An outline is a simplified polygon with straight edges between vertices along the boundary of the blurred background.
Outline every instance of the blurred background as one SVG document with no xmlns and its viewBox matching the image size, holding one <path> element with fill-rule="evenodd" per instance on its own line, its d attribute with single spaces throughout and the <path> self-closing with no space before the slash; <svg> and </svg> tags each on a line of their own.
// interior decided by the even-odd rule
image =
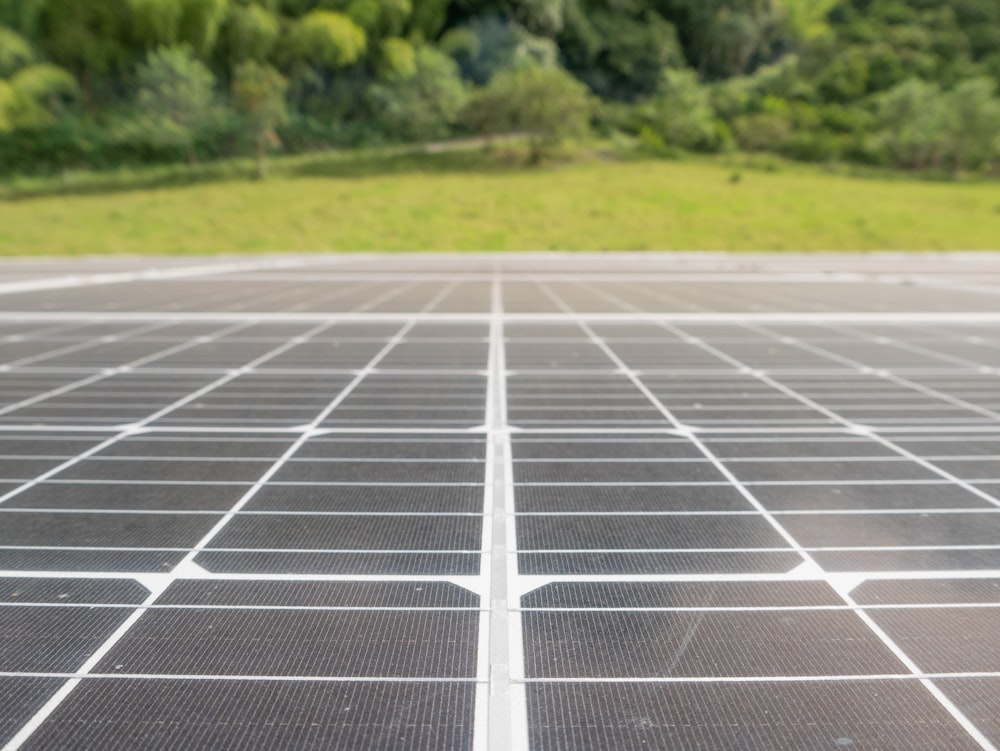
<svg viewBox="0 0 1000 751">
<path fill-rule="evenodd" d="M 757 249 L 992 248 L 1000 234 L 1000 202 L 994 181 L 1000 173 L 1000 3 L 991 0 L 0 0 L 0 251 L 6 254 L 357 249 Z"/>
</svg>

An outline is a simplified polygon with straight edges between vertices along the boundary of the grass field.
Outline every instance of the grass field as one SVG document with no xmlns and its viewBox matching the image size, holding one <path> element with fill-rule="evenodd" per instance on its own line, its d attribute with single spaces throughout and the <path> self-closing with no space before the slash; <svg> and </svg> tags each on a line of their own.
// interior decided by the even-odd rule
<svg viewBox="0 0 1000 751">
<path fill-rule="evenodd" d="M 0 200 L 0 254 L 188 253 L 298 250 L 707 249 L 748 250 L 984 249 L 1000 247 L 1000 188 L 996 184 L 916 181 L 890 177 L 851 177 L 796 165 L 734 171 L 732 164 L 708 161 L 584 161 L 532 170 L 504 165 L 500 160 L 440 154 L 392 161 L 379 170 L 342 161 L 296 163 L 295 169 L 277 167 L 275 177 L 263 183 L 230 179 L 183 186 L 116 190 L 92 184 L 90 193 Z"/>
</svg>

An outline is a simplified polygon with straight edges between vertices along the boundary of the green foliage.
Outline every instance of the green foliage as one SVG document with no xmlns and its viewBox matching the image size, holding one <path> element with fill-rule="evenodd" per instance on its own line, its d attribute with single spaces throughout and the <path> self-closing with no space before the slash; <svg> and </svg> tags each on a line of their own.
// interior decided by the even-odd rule
<svg viewBox="0 0 1000 751">
<path fill-rule="evenodd" d="M 49 125 L 18 129 L 0 136 L 0 170 L 24 174 L 58 174 L 68 169 L 114 170 L 124 166 L 144 166 L 182 162 L 189 158 L 184 146 L 176 142 L 152 141 L 147 130 L 131 118 L 63 115 Z M 245 123 L 239 118 L 221 113 L 196 133 L 194 148 L 200 159 L 219 159 L 249 152 L 241 136 Z"/>
<path fill-rule="evenodd" d="M 138 46 L 143 49 L 154 49 L 160 46 L 176 45 L 179 40 L 180 24 L 184 9 L 180 0 L 127 0 L 132 21 L 132 34 Z"/>
<path fill-rule="evenodd" d="M 39 9 L 37 41 L 41 49 L 50 60 L 85 79 L 98 75 L 126 70 L 131 58 L 128 42 L 131 36 L 129 7 L 126 0 L 74 0 L 70 2 L 47 0 Z"/>
<path fill-rule="evenodd" d="M 560 70 L 549 77 L 580 82 L 602 100 L 595 123 L 602 133 L 644 138 L 648 151 L 721 150 L 732 144 L 812 161 L 846 158 L 913 169 L 997 171 L 995 118 L 1000 80 L 1000 3 L 995 0 L 0 0 L 0 129 L 34 131 L 24 142 L 32 154 L 44 130 L 105 156 L 118 144 L 123 160 L 155 160 L 227 152 L 213 133 L 235 133 L 231 84 L 243 63 L 274 64 L 288 80 L 287 94 L 296 148 L 361 140 L 444 138 L 464 132 L 452 111 L 469 86 L 487 87 L 467 110 L 466 124 L 484 132 L 512 128 L 533 108 L 511 87 L 509 104 L 502 104 L 490 82 L 502 75 L 504 86 L 519 76 L 546 91 L 521 68 Z M 190 127 L 129 101 L 150 55 L 162 48 L 189 47 L 190 61 L 211 70 L 228 91 L 202 123 Z M 73 125 L 59 131 L 60 120 L 78 118 L 80 107 L 109 130 L 108 138 L 97 138 Z M 13 82 L 21 72 L 41 64 L 57 66 L 76 79 L 72 91 L 65 74 L 46 73 L 53 94 L 39 97 L 44 68 Z M 74 149 L 58 145 L 53 152 L 69 158 Z M 237 138 L 231 149 L 248 147 Z"/>
<path fill-rule="evenodd" d="M 389 36 L 397 36 L 402 33 L 412 12 L 411 0 L 321 0 L 320 7 L 340 12 L 346 15 L 364 31 L 371 38 L 383 38 Z"/>
<path fill-rule="evenodd" d="M 762 111 L 777 99 L 789 102 L 810 101 L 815 100 L 815 93 L 812 85 L 801 77 L 798 58 L 792 54 L 775 64 L 761 67 L 753 75 L 736 77 L 714 83 L 711 88 L 712 106 L 720 117 L 731 120 L 738 116 Z"/>
<path fill-rule="evenodd" d="M 647 111 L 647 126 L 662 138 L 665 144 L 683 149 L 708 152 L 721 150 L 729 145 L 725 129 L 721 127 L 712 108 L 710 90 L 699 83 L 693 70 L 665 70 L 655 97 L 651 101 Z"/>
<path fill-rule="evenodd" d="M 181 7 L 178 38 L 180 42 L 190 44 L 199 56 L 205 56 L 210 52 L 216 41 L 222 23 L 225 18 L 228 0 L 179 0 Z"/>
<path fill-rule="evenodd" d="M 541 36 L 552 37 L 559 33 L 563 29 L 565 4 L 564 0 L 505 0 L 502 6 L 506 16 L 512 19 L 531 33 Z"/>
<path fill-rule="evenodd" d="M 448 7 L 453 0 L 412 0 L 412 12 L 409 22 L 407 31 L 418 38 L 429 41 L 437 39 L 446 26 Z"/>
<path fill-rule="evenodd" d="M 938 85 L 914 79 L 908 80 L 880 96 L 876 104 L 878 132 L 876 139 L 880 149 L 893 165 L 914 169 L 934 168 L 955 170 L 989 168 L 1000 158 L 1000 100 L 996 95 L 996 84 L 990 79 L 980 78 L 966 81 L 950 92 L 945 92 Z"/>
<path fill-rule="evenodd" d="M 792 137 L 794 126 L 787 114 L 774 111 L 750 114 L 736 118 L 733 123 L 733 129 L 737 142 L 741 148 L 750 151 L 772 151 L 781 150 Z"/>
<path fill-rule="evenodd" d="M 827 130 L 816 130 L 814 131 L 799 131 L 794 133 L 783 142 L 779 150 L 784 156 L 804 162 L 830 162 L 838 160 L 844 154 L 843 140 Z"/>
<path fill-rule="evenodd" d="M 290 60 L 333 69 L 342 68 L 357 61 L 366 49 L 366 33 L 347 16 L 336 12 L 320 10 L 313 10 L 294 24 L 287 37 L 286 55 Z"/>
<path fill-rule="evenodd" d="M 13 30 L 0 26 L 0 78 L 8 76 L 34 61 L 35 55 L 29 43 Z"/>
<path fill-rule="evenodd" d="M 997 84 L 989 78 L 975 78 L 961 82 L 947 97 L 947 105 L 952 115 L 952 139 L 954 146 L 952 157 L 955 169 L 977 169 L 985 166 L 990 168 L 1000 157 L 1000 101 L 997 97 Z"/>
<path fill-rule="evenodd" d="M 29 40 L 34 42 L 38 39 L 40 27 L 40 19 L 44 7 L 50 0 L 0 0 L 0 25 L 6 26 L 14 30 Z"/>
<path fill-rule="evenodd" d="M 199 55 L 206 55 L 215 44 L 220 25 L 226 14 L 227 0 L 125 0 L 128 8 L 132 39 L 141 51 L 184 44 L 190 45 Z"/>
<path fill-rule="evenodd" d="M 465 87 L 460 78 L 458 67 L 451 58 L 429 47 L 417 49 L 414 58 L 414 69 L 411 75 L 395 77 L 390 81 L 369 87 L 368 99 L 378 123 L 392 136 L 406 140 L 421 141 L 447 137 L 450 128 L 457 120 L 467 98 Z"/>
<path fill-rule="evenodd" d="M 39 104 L 52 111 L 56 111 L 63 107 L 73 105 L 80 97 L 80 90 L 75 79 L 65 70 L 47 63 L 39 63 L 22 68 L 9 80 L 14 89 Z"/>
<path fill-rule="evenodd" d="M 154 139 L 166 143 L 177 143 L 184 146 L 191 162 L 196 161 L 193 145 L 196 131 L 211 115 L 215 104 L 214 77 L 207 67 L 194 58 L 189 48 L 163 48 L 149 55 L 137 72 L 138 95 L 137 100 L 139 117 Z"/>
<path fill-rule="evenodd" d="M 439 49 L 457 60 L 471 61 L 478 58 L 482 48 L 478 35 L 469 27 L 459 27 L 450 30 L 442 36 L 438 45 Z"/>
<path fill-rule="evenodd" d="M 663 67 L 684 67 L 684 55 L 674 26 L 652 10 L 636 16 L 602 10 L 587 13 L 575 12 L 570 14 L 566 32 L 560 37 L 568 68 L 580 77 L 600 96 L 613 99 L 628 100 L 652 94 L 658 85 Z"/>
<path fill-rule="evenodd" d="M 287 80 L 271 67 L 249 61 L 237 66 L 232 86 L 234 100 L 246 119 L 256 143 L 258 177 L 262 179 L 267 176 L 266 154 L 268 149 L 276 146 L 280 143 L 276 132 L 277 127 L 289 119 L 285 98 L 288 85 Z"/>
<path fill-rule="evenodd" d="M 656 157 L 674 157 L 678 154 L 680 150 L 674 147 L 668 146 L 661 134 L 647 124 L 641 127 L 638 134 L 638 147 L 640 152 L 646 155 Z"/>
<path fill-rule="evenodd" d="M 0 80 L 0 133 L 6 132 L 14 129 L 14 112 L 17 105 L 15 100 L 16 96 L 13 87 L 5 81 Z"/>
<path fill-rule="evenodd" d="M 499 72 L 485 88 L 474 96 L 465 114 L 466 122 L 479 132 L 487 134 L 512 132 L 528 134 L 531 147 L 529 160 L 536 163 L 566 138 L 583 135 L 588 131 L 590 118 L 594 108 L 586 87 L 561 68 L 547 68 L 535 65 L 525 65 Z"/>
<path fill-rule="evenodd" d="M 477 84 L 485 84 L 498 72 L 523 64 L 534 64 L 545 67 L 553 67 L 557 63 L 558 49 L 551 40 L 532 35 L 517 25 L 508 23 L 494 16 L 476 18 L 467 26 L 453 29 L 442 40 L 442 49 L 453 56 L 459 64 L 463 75 Z"/>
<path fill-rule="evenodd" d="M 820 95 L 826 100 L 836 102 L 847 102 L 859 99 L 868 91 L 869 68 L 868 59 L 865 49 L 855 46 L 843 51 L 828 62 L 816 80 L 815 84 Z"/>
<path fill-rule="evenodd" d="M 781 10 L 774 0 L 664 0 L 667 18 L 677 24 L 679 34 L 689 64 L 705 76 L 715 79 L 747 72 L 754 60 L 766 59 L 780 36 Z"/>
<path fill-rule="evenodd" d="M 385 79 L 409 79 L 417 73 L 418 65 L 416 52 L 411 44 L 407 40 L 396 38 L 391 38 L 382 41 L 380 45 L 380 56 L 377 64 L 380 76 Z M 455 71 L 457 77 L 457 69 Z"/>
<path fill-rule="evenodd" d="M 786 24 L 787 31 L 792 41 L 799 45 L 808 43 L 830 33 L 830 27 L 827 18 L 831 10 L 842 0 L 781 0 L 778 6 Z"/>
<path fill-rule="evenodd" d="M 263 132 L 272 131 L 279 124 L 287 120 L 288 115 L 284 99 L 287 88 L 287 80 L 271 67 L 252 62 L 242 63 L 236 70 L 233 85 L 233 95 L 238 108 L 246 115 L 257 131 Z"/>
<path fill-rule="evenodd" d="M 33 129 L 49 125 L 68 109 L 78 102 L 81 93 L 75 80 L 67 71 L 52 65 L 43 63 L 23 67 L 7 81 L 0 81 L 0 131 L 19 129 Z"/>
<path fill-rule="evenodd" d="M 281 33 L 280 21 L 277 16 L 266 8 L 256 4 L 248 5 L 231 5 L 223 26 L 222 41 L 228 63 L 233 66 L 248 60 L 254 60 L 260 62 L 267 60 L 275 49 Z"/>
</svg>

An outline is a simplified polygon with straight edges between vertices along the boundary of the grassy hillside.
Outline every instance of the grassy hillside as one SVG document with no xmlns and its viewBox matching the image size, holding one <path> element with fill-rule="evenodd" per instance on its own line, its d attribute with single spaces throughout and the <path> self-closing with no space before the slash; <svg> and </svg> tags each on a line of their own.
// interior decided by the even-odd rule
<svg viewBox="0 0 1000 751">
<path fill-rule="evenodd" d="M 450 171 L 419 168 L 357 176 L 279 175 L 265 183 L 238 181 L 87 195 L 53 196 L 0 202 L 0 254 L 184 253 L 301 250 L 649 249 L 807 250 L 914 249 L 983 249 L 1000 247 L 1000 193 L 995 185 L 836 176 L 806 167 L 784 167 L 776 171 L 746 170 L 738 174 L 722 163 L 648 161 L 611 163 L 595 161 L 533 170 Z"/>
</svg>

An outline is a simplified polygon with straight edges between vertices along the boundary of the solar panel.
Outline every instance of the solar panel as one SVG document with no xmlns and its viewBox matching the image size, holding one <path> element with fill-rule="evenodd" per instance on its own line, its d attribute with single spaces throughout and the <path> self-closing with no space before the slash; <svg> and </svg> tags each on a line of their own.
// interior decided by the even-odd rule
<svg viewBox="0 0 1000 751">
<path fill-rule="evenodd" d="M 1000 349 L 998 256 L 545 255 L 287 256 L 241 261 L 115 259 L 0 265 L 0 748 L 56 748 L 747 749 L 992 749 L 1000 745 Z"/>
</svg>

